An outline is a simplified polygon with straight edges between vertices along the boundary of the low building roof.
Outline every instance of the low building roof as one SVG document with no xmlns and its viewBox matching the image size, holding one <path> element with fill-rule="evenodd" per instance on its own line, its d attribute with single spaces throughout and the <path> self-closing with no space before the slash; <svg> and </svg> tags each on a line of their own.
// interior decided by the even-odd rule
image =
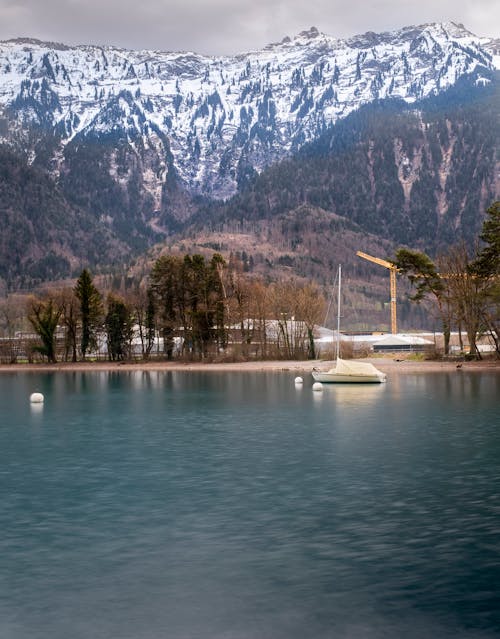
<svg viewBox="0 0 500 639">
<path fill-rule="evenodd" d="M 401 346 L 432 345 L 433 342 L 417 335 L 401 334 L 392 335 L 387 335 L 377 341 L 373 342 L 373 346 Z"/>
</svg>

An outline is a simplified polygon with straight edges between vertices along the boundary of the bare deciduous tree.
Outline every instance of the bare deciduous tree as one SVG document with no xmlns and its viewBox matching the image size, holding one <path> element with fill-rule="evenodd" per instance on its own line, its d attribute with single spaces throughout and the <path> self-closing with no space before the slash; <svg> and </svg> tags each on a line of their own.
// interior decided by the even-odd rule
<svg viewBox="0 0 500 639">
<path fill-rule="evenodd" d="M 62 307 L 52 295 L 44 300 L 37 298 L 32 298 L 29 304 L 28 319 L 41 341 L 41 344 L 36 346 L 35 349 L 47 358 L 49 362 L 53 363 L 57 362 L 55 337 L 58 324 L 63 311 Z"/>
</svg>

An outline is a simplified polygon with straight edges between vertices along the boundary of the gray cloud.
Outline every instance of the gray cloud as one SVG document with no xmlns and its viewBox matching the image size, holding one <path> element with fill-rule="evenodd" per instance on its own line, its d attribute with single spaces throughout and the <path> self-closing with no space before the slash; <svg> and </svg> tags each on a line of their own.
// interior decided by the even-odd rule
<svg viewBox="0 0 500 639">
<path fill-rule="evenodd" d="M 251 2 L 234 0 L 108 0 L 0 0 L 0 39 L 25 36 L 74 44 L 111 44 L 128 48 L 146 48 L 168 50 L 188 50 L 210 54 L 227 54 L 259 48 L 314 25 L 320 30 L 335 37 L 346 37 L 368 31 L 386 31 L 413 24 L 449 20 L 462 23 L 477 35 L 500 36 L 500 3 L 496 0 L 426 0 L 375 0 L 369 4 L 362 0 L 257 0 Z"/>
</svg>

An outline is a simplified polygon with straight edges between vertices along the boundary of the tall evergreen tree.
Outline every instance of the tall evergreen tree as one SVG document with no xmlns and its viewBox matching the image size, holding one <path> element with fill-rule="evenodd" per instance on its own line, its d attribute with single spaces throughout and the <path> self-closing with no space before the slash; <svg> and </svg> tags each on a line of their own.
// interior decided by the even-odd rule
<svg viewBox="0 0 500 639">
<path fill-rule="evenodd" d="M 470 267 L 470 272 L 472 276 L 486 279 L 485 295 L 487 304 L 484 319 L 486 325 L 495 343 L 496 353 L 500 357 L 500 201 L 496 201 L 487 210 L 488 217 L 484 221 L 480 238 L 485 243 Z"/>
<path fill-rule="evenodd" d="M 133 324 L 131 312 L 123 300 L 113 295 L 109 295 L 107 304 L 108 308 L 105 320 L 105 324 L 107 337 L 108 353 L 109 359 L 112 361 L 122 360 L 130 355 L 130 346 L 132 338 L 132 328 Z"/>
<path fill-rule="evenodd" d="M 424 253 L 402 248 L 396 252 L 396 258 L 393 262 L 402 274 L 407 276 L 412 285 L 414 285 L 416 292 L 411 298 L 414 301 L 419 302 L 431 294 L 435 299 L 443 329 L 445 355 L 448 355 L 451 332 L 451 328 L 452 310 L 451 303 L 444 279 L 440 275 L 437 268 L 432 260 Z"/>
<path fill-rule="evenodd" d="M 174 334 L 182 326 L 183 304 L 183 297 L 181 293 L 183 285 L 182 266 L 182 258 L 164 255 L 156 260 L 150 276 L 150 287 L 149 291 L 150 299 L 158 314 L 159 325 L 164 343 L 164 350 L 168 359 L 172 359 L 174 348 Z"/>
<path fill-rule="evenodd" d="M 471 270 L 476 274 L 487 277 L 498 276 L 500 273 L 500 201 L 496 201 L 488 208 L 487 213 L 488 217 L 484 221 L 480 238 L 485 243 L 483 248 L 480 250 L 476 259 L 471 266 Z"/>
<path fill-rule="evenodd" d="M 81 348 L 82 358 L 84 361 L 89 350 L 96 347 L 97 343 L 96 336 L 102 320 L 103 310 L 102 296 L 94 284 L 89 271 L 84 269 L 77 281 L 75 288 L 75 293 L 80 303 L 81 327 Z"/>
</svg>

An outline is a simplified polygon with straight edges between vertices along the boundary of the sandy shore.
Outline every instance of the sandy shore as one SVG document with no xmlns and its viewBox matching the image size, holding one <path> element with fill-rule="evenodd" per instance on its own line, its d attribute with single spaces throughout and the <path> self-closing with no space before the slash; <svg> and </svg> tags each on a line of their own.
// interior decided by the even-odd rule
<svg viewBox="0 0 500 639">
<path fill-rule="evenodd" d="M 125 371 L 215 371 L 219 372 L 238 371 L 290 371 L 298 373 L 310 373 L 313 368 L 327 370 L 334 363 L 324 360 L 306 361 L 263 361 L 228 363 L 191 363 L 156 361 L 131 363 L 115 362 L 91 362 L 44 364 L 22 364 L 0 365 L 0 373 L 25 372 L 60 372 Z M 408 360 L 397 357 L 376 357 L 357 360 L 371 363 L 388 375 L 399 373 L 425 373 L 455 371 L 489 371 L 500 372 L 500 360 L 461 362 L 443 361 L 422 361 Z"/>
</svg>

